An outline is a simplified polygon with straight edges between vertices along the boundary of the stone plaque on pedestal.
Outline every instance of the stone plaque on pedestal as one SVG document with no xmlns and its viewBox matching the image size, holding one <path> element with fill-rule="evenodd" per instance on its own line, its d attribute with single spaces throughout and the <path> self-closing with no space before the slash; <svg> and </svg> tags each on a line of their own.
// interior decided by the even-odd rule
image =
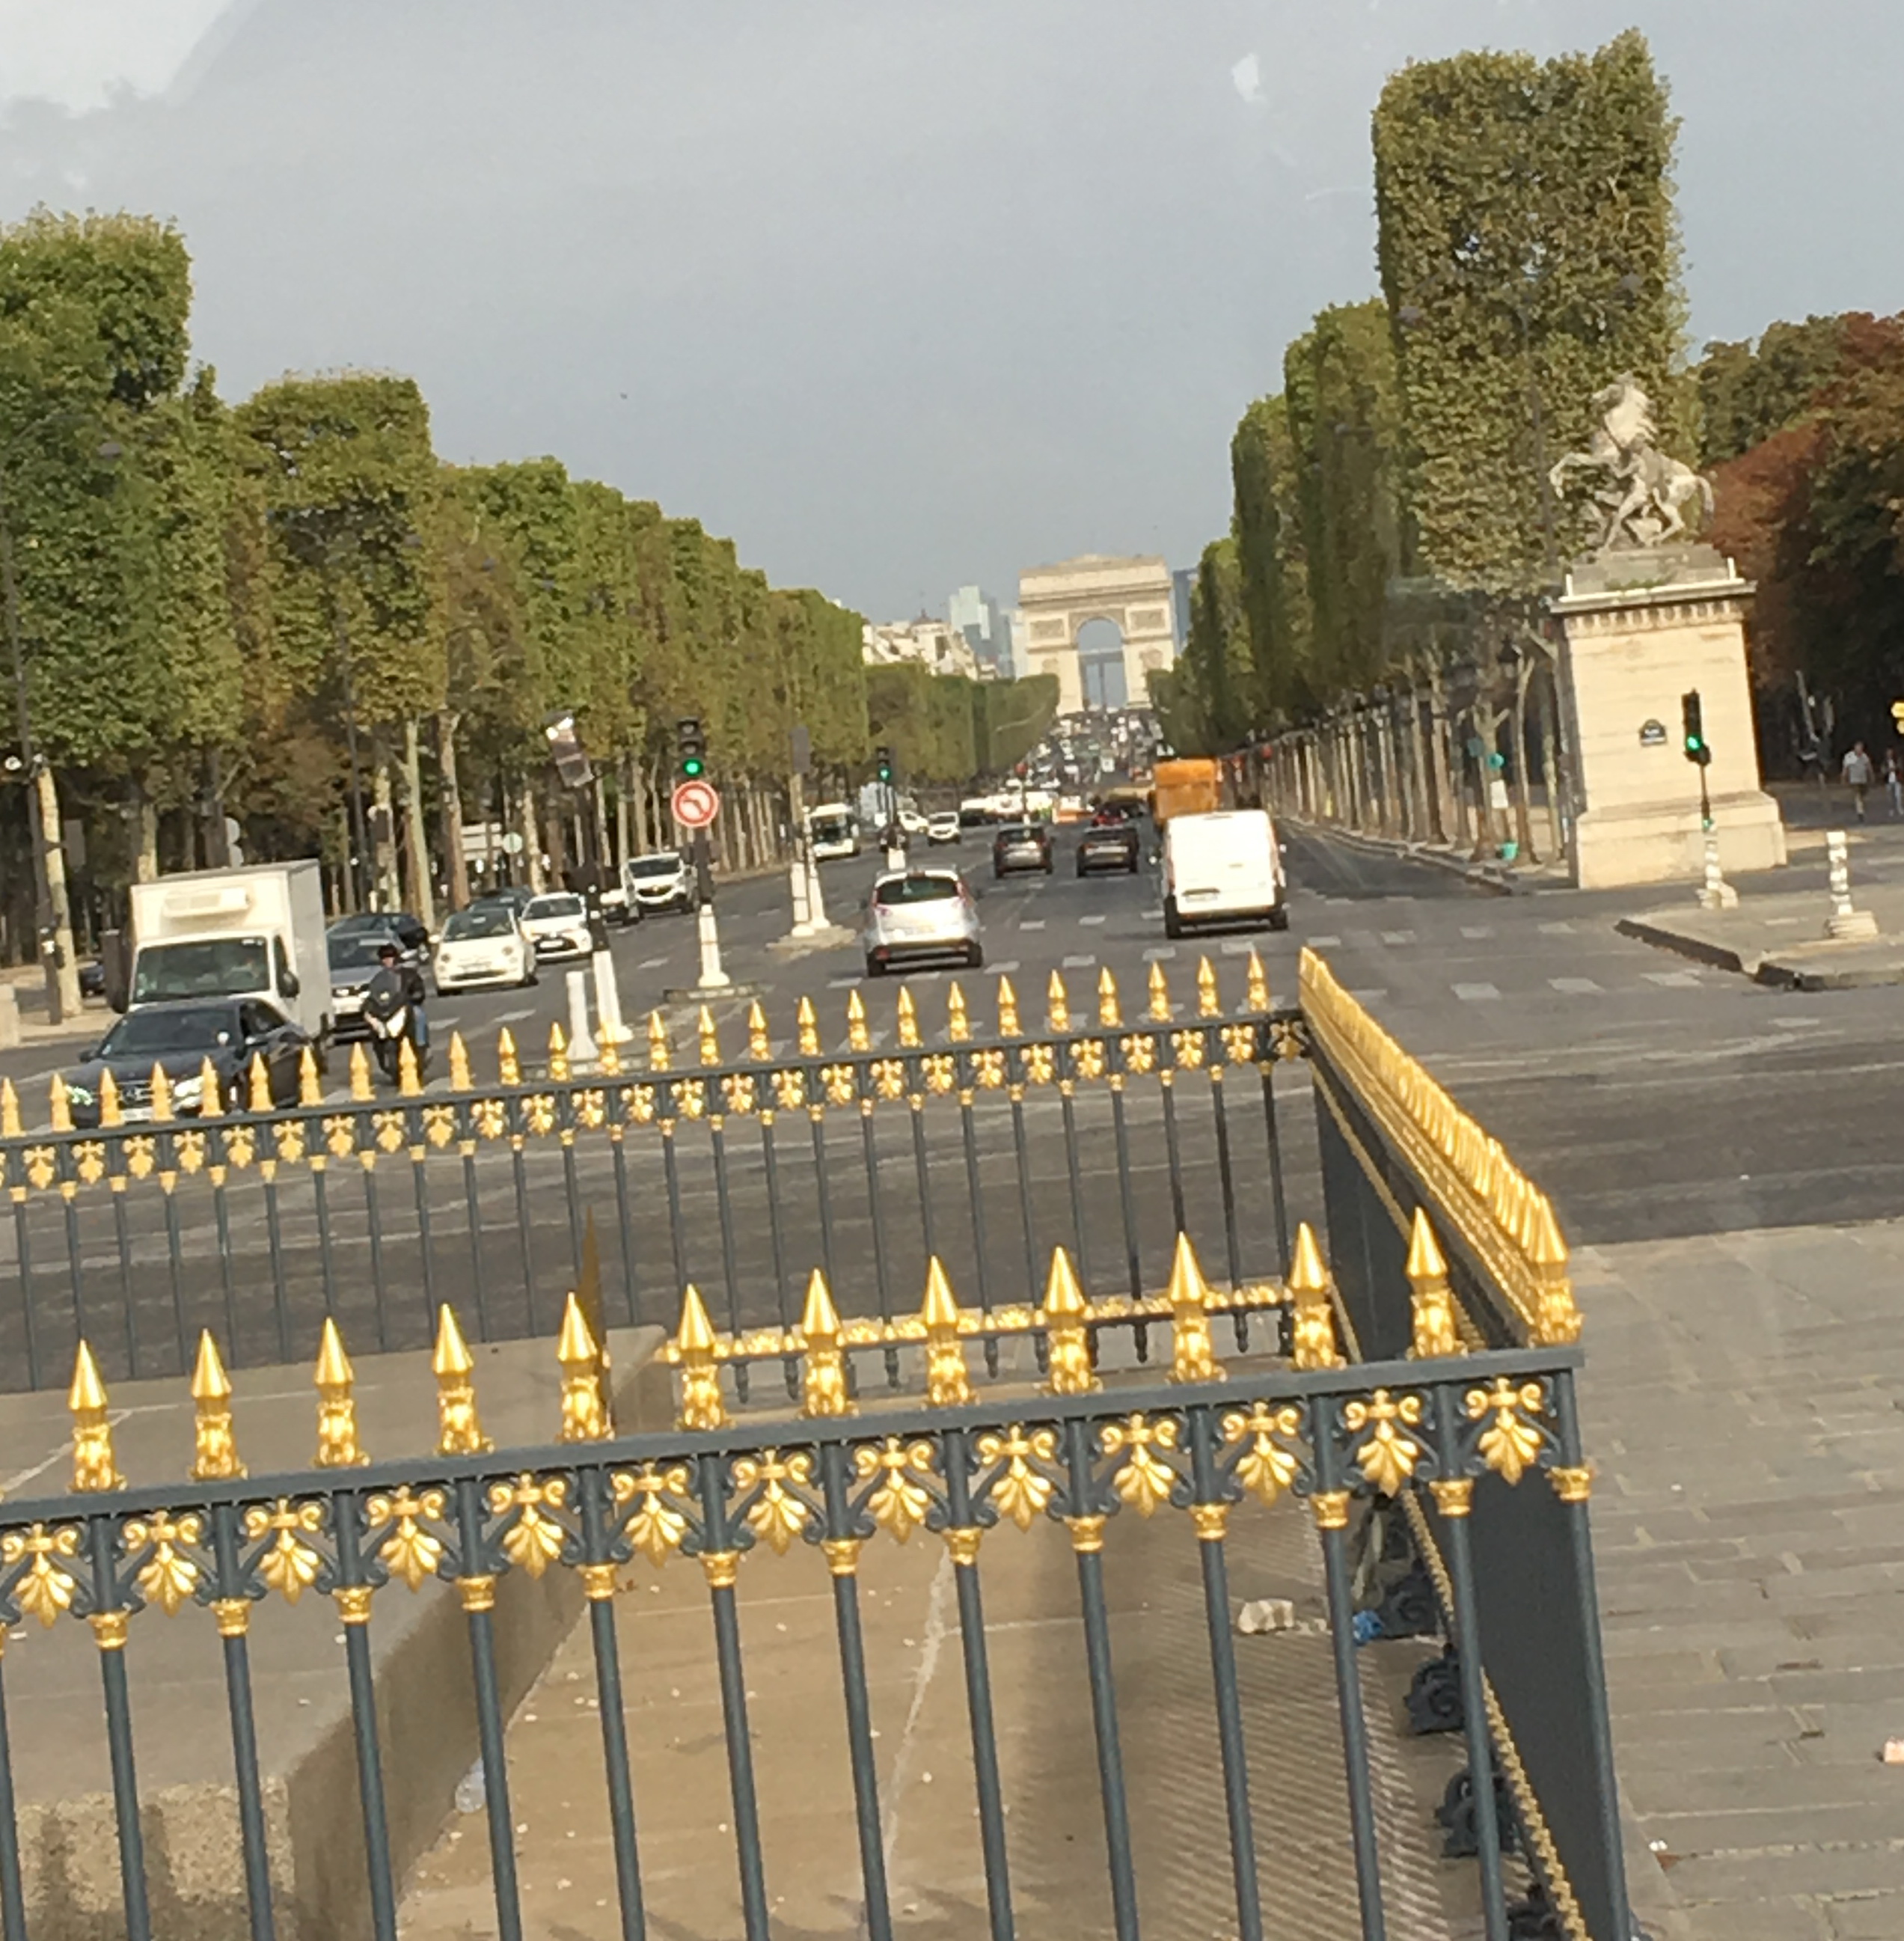
<svg viewBox="0 0 1904 1941">
<path fill-rule="evenodd" d="M 1575 781 L 1569 857 L 1574 882 L 1581 888 L 1700 879 L 1705 870 L 1699 768 L 1684 757 L 1680 731 L 1682 697 L 1697 689 L 1711 760 L 1705 776 L 1722 869 L 1729 875 L 1783 864 L 1786 848 L 1777 804 L 1762 788 L 1746 662 L 1743 620 L 1753 587 L 1711 547 L 1698 543 L 1613 550 L 1575 566 L 1551 607 L 1563 630 L 1560 682 Z"/>
</svg>

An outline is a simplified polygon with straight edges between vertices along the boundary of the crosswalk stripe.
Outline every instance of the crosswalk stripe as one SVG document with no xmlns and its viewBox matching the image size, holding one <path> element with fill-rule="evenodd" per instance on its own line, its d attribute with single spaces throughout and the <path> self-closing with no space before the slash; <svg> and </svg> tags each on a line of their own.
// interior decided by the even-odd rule
<svg viewBox="0 0 1904 1941">
<path fill-rule="evenodd" d="M 1098 961 L 1095 955 L 1085 954 L 1067 955 L 1062 959 L 1062 967 L 1068 970 L 1082 969 L 1095 967 Z"/>
<path fill-rule="evenodd" d="M 657 956 L 643 960 L 637 966 L 637 970 L 645 971 L 665 967 L 668 960 L 665 956 Z"/>
<path fill-rule="evenodd" d="M 1026 919 L 1020 921 L 1018 928 L 1022 931 L 1042 931 L 1046 927 L 1045 919 Z"/>
<path fill-rule="evenodd" d="M 1564 995 L 1582 995 L 1603 994 L 1603 987 L 1592 979 L 1581 977 L 1554 977 L 1548 980 L 1552 989 Z"/>
<path fill-rule="evenodd" d="M 1495 934 L 1494 930 L 1490 926 L 1462 926 L 1460 933 L 1465 940 L 1478 940 L 1492 938 Z"/>
<path fill-rule="evenodd" d="M 1411 929 L 1381 932 L 1381 941 L 1385 946 L 1410 946 L 1417 941 L 1417 933 Z"/>
<path fill-rule="evenodd" d="M 1700 988 L 1700 980 L 1697 974 L 1689 971 L 1650 971 L 1643 974 L 1647 980 L 1662 987 L 1676 989 Z"/>
<path fill-rule="evenodd" d="M 1082 915 L 1078 920 L 1080 925 L 1084 926 L 1102 925 L 1106 922 L 1104 912 Z"/>
<path fill-rule="evenodd" d="M 1475 983 L 1456 983 L 1451 986 L 1454 994 L 1460 1000 L 1471 1001 L 1499 999 L 1500 993 L 1497 987 L 1491 983 L 1478 982 Z"/>
<path fill-rule="evenodd" d="M 1342 940 L 1339 936 L 1331 934 L 1316 934 L 1307 940 L 1312 947 L 1323 948 L 1339 947 Z"/>
<path fill-rule="evenodd" d="M 1178 955 L 1177 947 L 1172 944 L 1146 949 L 1142 953 L 1143 961 L 1149 963 L 1174 959 Z"/>
<path fill-rule="evenodd" d="M 1542 934 L 1552 935 L 1568 935 L 1574 934 L 1574 926 L 1571 922 L 1563 920 L 1542 922 L 1538 927 Z"/>
<path fill-rule="evenodd" d="M 1019 959 L 999 961 L 990 964 L 986 967 L 994 975 L 1005 975 L 1018 971 L 1020 967 Z"/>
<path fill-rule="evenodd" d="M 1225 939 L 1221 943 L 1221 953 L 1227 956 L 1240 956 L 1249 955 L 1256 946 L 1250 939 Z"/>
</svg>

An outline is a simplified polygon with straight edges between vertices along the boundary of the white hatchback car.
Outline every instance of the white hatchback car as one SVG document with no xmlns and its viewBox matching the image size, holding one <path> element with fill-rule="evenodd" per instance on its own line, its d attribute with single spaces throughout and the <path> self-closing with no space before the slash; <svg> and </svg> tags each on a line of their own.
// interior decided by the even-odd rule
<svg viewBox="0 0 1904 1941">
<path fill-rule="evenodd" d="M 437 944 L 433 967 L 438 991 L 445 993 L 485 984 L 533 985 L 536 981 L 536 952 L 512 906 L 500 902 L 479 905 L 452 913 L 445 921 Z"/>
<path fill-rule="evenodd" d="M 983 964 L 979 914 L 971 892 L 956 870 L 925 867 L 882 873 L 876 880 L 864 922 L 863 940 L 867 975 L 879 976 L 904 958 L 956 957 L 974 969 Z"/>
<path fill-rule="evenodd" d="M 958 843 L 963 836 L 960 815 L 955 810 L 934 812 L 928 818 L 925 832 L 930 843 L 936 845 Z"/>
<path fill-rule="evenodd" d="M 540 958 L 588 955 L 592 952 L 593 944 L 585 903 L 581 894 L 556 891 L 535 897 L 526 906 L 521 919 L 521 927 Z"/>
</svg>

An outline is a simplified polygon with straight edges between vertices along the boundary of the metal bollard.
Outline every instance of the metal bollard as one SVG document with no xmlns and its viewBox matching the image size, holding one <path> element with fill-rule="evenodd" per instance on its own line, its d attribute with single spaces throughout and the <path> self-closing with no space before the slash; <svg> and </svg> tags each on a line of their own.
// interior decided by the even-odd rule
<svg viewBox="0 0 1904 1941">
<path fill-rule="evenodd" d="M 1879 934 L 1875 917 L 1871 912 L 1854 906 L 1849 881 L 1847 838 L 1844 830 L 1827 831 L 1827 854 L 1829 873 L 1829 891 L 1832 906 L 1826 928 L 1826 936 L 1835 940 L 1858 940 L 1874 938 Z"/>
</svg>

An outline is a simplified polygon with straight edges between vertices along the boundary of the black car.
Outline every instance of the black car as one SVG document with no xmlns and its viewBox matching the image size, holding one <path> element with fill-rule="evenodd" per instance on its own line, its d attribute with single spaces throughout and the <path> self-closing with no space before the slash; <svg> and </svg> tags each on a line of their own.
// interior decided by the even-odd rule
<svg viewBox="0 0 1904 1941">
<path fill-rule="evenodd" d="M 209 1108 L 203 1081 L 207 1059 L 217 1077 L 221 1099 L 211 1110 L 248 1107 L 252 1059 L 264 1057 L 274 1105 L 296 1102 L 303 1052 L 313 1042 L 304 1031 L 265 1001 L 249 999 L 191 1000 L 136 1007 L 117 1021 L 101 1042 L 84 1055 L 81 1063 L 66 1074 L 67 1096 L 76 1126 L 98 1126 L 102 1078 L 111 1071 L 124 1118 L 132 1122 L 151 1117 L 153 1069 L 162 1067 L 172 1088 L 173 1110 L 180 1116 L 196 1115 Z"/>
<path fill-rule="evenodd" d="M 1076 852 L 1076 873 L 1081 878 L 1095 870 L 1114 869 L 1134 874 L 1138 871 L 1140 860 L 1140 837 L 1135 823 L 1120 814 L 1102 811 L 1080 835 Z"/>
<path fill-rule="evenodd" d="M 1017 870 L 1037 870 L 1049 874 L 1053 869 L 1053 850 L 1050 831 L 1047 825 L 1038 823 L 1015 823 L 999 828 L 993 841 L 993 863 L 995 877 L 1001 878 Z"/>
</svg>

